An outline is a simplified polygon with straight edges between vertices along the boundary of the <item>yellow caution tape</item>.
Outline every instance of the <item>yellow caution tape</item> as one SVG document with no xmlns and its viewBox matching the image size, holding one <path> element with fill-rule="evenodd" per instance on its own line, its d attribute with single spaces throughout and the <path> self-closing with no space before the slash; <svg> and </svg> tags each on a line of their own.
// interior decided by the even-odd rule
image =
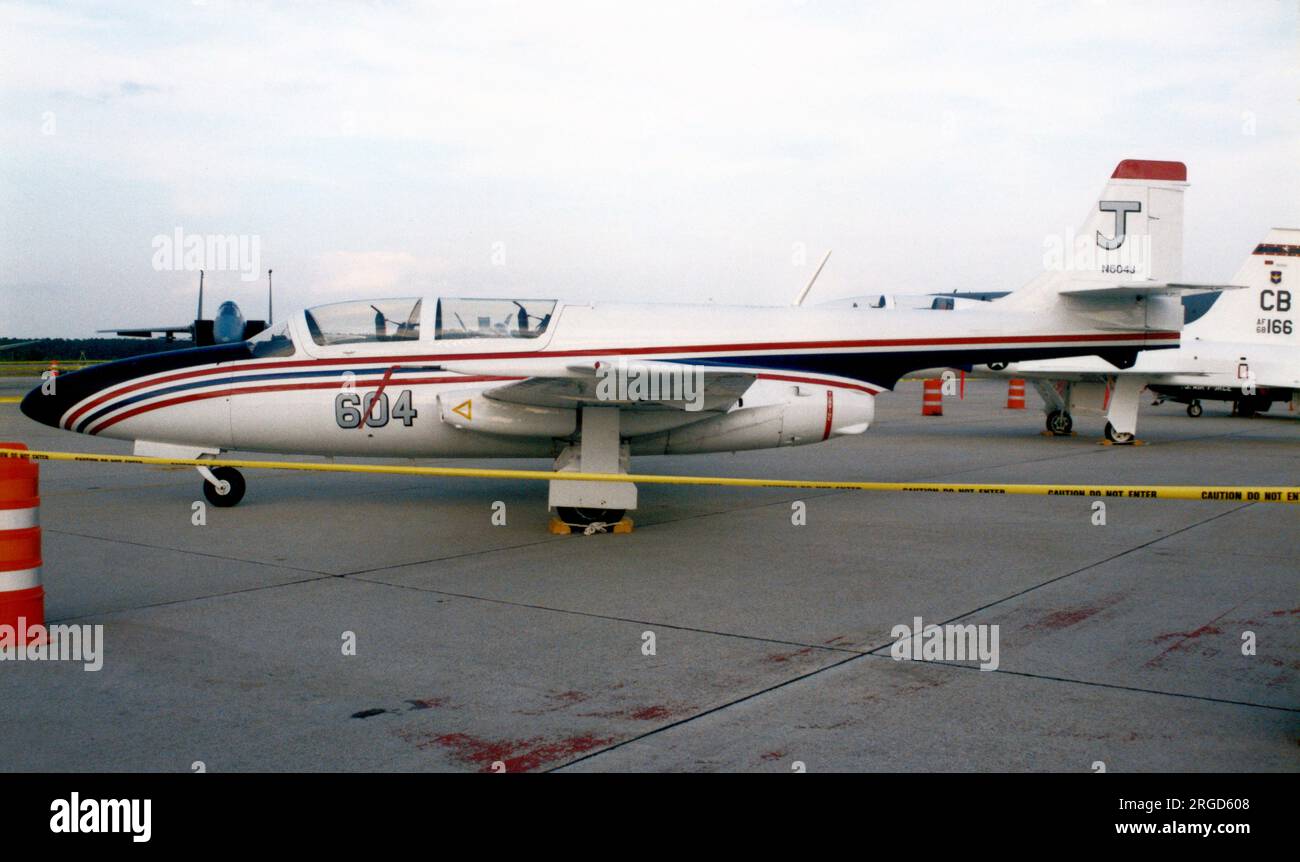
<svg viewBox="0 0 1300 862">
<path fill-rule="evenodd" d="M 222 459 L 188 459 L 11 449 L 0 449 L 0 457 L 40 460 L 138 464 L 161 466 L 194 466 L 419 476 L 498 479 L 621 482 L 680 485 L 911 492 L 1055 496 L 1244 502 L 1300 503 L 1300 486 L 1079 485 L 837 481 L 664 475 L 563 472 L 536 470 L 431 467 Z"/>
</svg>

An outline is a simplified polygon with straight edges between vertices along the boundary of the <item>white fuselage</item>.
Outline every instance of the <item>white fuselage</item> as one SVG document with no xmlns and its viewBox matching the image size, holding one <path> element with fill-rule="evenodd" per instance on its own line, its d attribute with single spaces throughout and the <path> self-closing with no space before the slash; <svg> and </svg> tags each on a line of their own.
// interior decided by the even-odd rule
<svg viewBox="0 0 1300 862">
<path fill-rule="evenodd" d="M 56 427 L 114 438 L 210 449 L 382 457 L 497 457 L 554 455 L 563 442 L 565 426 L 539 416 L 534 434 L 525 406 L 506 433 L 479 430 L 472 420 L 449 422 L 457 401 L 525 378 L 563 376 L 569 369 L 603 361 L 674 363 L 753 374 L 754 381 L 736 402 L 718 410 L 623 414 L 620 433 L 634 454 L 723 451 L 818 442 L 840 433 L 861 433 L 873 418 L 873 397 L 916 368 L 1176 346 L 1177 326 L 1124 327 L 1119 314 L 1100 310 L 1005 311 L 995 303 L 973 310 L 874 313 L 870 310 L 637 304 L 553 305 L 540 334 L 512 338 L 508 327 L 484 317 L 484 332 L 446 338 L 439 300 L 429 297 L 401 327 L 402 339 L 330 344 L 302 311 L 250 342 L 182 351 L 104 365 L 59 379 L 57 404 L 28 396 L 23 411 Z"/>
</svg>

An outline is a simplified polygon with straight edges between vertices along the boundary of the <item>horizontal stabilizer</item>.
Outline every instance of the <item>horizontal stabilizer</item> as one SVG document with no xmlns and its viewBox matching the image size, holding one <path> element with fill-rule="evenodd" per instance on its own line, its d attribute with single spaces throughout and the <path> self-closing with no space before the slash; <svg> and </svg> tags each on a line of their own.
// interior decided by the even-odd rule
<svg viewBox="0 0 1300 862">
<path fill-rule="evenodd" d="M 1245 285 L 1206 285 L 1175 283 L 1136 282 L 1119 284 L 1100 284 L 1065 288 L 1059 291 L 1060 295 L 1077 296 L 1117 297 L 1149 295 L 1189 295 L 1215 293 L 1222 291 L 1245 289 Z"/>
</svg>

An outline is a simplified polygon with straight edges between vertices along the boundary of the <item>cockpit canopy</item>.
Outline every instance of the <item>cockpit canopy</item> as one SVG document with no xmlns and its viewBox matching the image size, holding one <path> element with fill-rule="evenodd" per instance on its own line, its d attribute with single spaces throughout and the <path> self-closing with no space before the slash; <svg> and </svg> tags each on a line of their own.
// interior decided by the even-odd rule
<svg viewBox="0 0 1300 862">
<path fill-rule="evenodd" d="M 436 339 L 494 338 L 538 338 L 550 323 L 556 300 L 521 299 L 444 298 L 438 300 L 435 318 Z"/>
<path fill-rule="evenodd" d="M 304 312 L 308 332 L 317 345 L 325 346 L 420 340 L 422 300 L 415 298 L 339 302 L 313 307 Z M 442 298 L 436 301 L 433 324 L 434 338 L 444 340 L 479 338 L 537 338 L 545 332 L 551 321 L 557 300 L 528 299 Z"/>
<path fill-rule="evenodd" d="M 324 346 L 373 342 L 386 342 L 419 340 L 422 299 L 397 299 L 349 301 L 314 307 L 305 311 L 305 319 L 309 333 L 316 344 Z"/>
<path fill-rule="evenodd" d="M 254 358 L 282 357 L 294 355 L 295 348 L 287 320 L 276 324 L 272 324 L 248 340 Z"/>
</svg>

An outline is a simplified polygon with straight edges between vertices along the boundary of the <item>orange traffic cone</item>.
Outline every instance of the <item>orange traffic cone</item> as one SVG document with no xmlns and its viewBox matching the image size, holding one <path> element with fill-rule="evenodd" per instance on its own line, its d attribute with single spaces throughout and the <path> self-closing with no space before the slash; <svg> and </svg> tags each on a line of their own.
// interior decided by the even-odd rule
<svg viewBox="0 0 1300 862">
<path fill-rule="evenodd" d="M 1025 381 L 1022 379 L 1010 379 L 1008 386 L 1008 391 L 1006 409 L 1025 409 Z"/>
<path fill-rule="evenodd" d="M 939 379 L 925 379 L 924 384 L 924 389 L 922 411 L 922 415 L 929 416 L 943 416 L 942 399 L 942 388 L 943 382 Z"/>
<path fill-rule="evenodd" d="M 38 465 L 31 460 L 17 457 L 0 457 L 0 642 L 7 646 L 23 646 L 44 640 L 44 592 L 41 586 L 41 534 L 38 515 L 39 508 Z M 0 442 L 0 448 L 27 449 L 22 443 Z M 36 636 L 29 638 L 28 633 L 33 626 L 41 626 Z M 14 640 L 8 640 L 10 631 Z"/>
</svg>

